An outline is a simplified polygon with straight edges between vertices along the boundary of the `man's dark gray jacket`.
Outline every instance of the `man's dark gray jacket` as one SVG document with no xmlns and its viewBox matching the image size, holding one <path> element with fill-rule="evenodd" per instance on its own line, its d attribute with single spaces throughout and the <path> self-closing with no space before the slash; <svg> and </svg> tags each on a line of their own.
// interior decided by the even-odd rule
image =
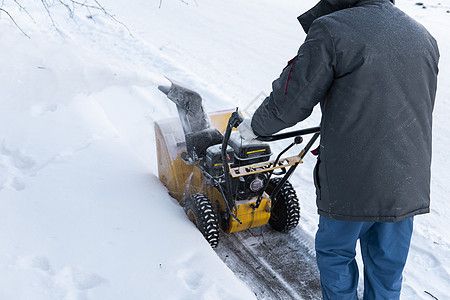
<svg viewBox="0 0 450 300">
<path fill-rule="evenodd" d="M 415 215 L 429 212 L 430 198 L 430 176 L 432 136 L 432 115 L 437 85 L 439 52 L 436 41 L 425 28 L 409 17 L 387 0 L 324 0 L 298 19 L 308 35 L 295 58 L 283 71 L 279 78 L 273 82 L 273 91 L 256 111 L 252 119 L 252 128 L 257 135 L 270 135 L 282 129 L 292 126 L 308 117 L 316 104 L 320 102 L 322 113 L 319 157 L 314 173 L 317 195 L 318 214 L 333 219 L 359 221 L 396 222 Z"/>
</svg>

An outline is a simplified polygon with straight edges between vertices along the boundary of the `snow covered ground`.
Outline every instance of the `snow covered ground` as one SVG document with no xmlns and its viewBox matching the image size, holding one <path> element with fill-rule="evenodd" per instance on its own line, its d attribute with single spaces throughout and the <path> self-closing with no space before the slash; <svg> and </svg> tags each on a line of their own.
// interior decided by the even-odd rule
<svg viewBox="0 0 450 300">
<path fill-rule="evenodd" d="M 67 8 L 56 4 L 48 7 L 52 20 L 40 0 L 29 0 L 19 8 L 16 1 L 6 0 L 0 6 L 12 16 L 24 35 L 4 11 L 0 11 L 0 47 L 1 51 L 0 92 L 0 299 L 256 299 L 251 290 L 229 270 L 185 216 L 182 208 L 172 199 L 157 178 L 156 155 L 153 128 L 154 121 L 177 116 L 176 107 L 157 90 L 158 84 L 167 83 L 165 76 L 186 84 L 203 96 L 208 111 L 236 107 L 245 108 L 263 93 L 268 93 L 272 81 L 296 51 L 305 36 L 295 18 L 314 4 L 314 0 L 240 1 L 197 0 L 129 1 L 101 1 L 116 20 L 98 10 L 75 7 L 71 16 Z M 447 145 L 450 146 L 450 60 L 450 39 L 447 32 L 450 20 L 450 4 L 435 0 L 424 0 L 420 6 L 413 0 L 397 0 L 397 6 L 424 24 L 437 39 L 441 50 L 440 75 L 434 118 L 432 214 L 417 217 L 412 247 L 405 272 L 402 299 L 450 299 L 450 238 L 448 234 L 450 209 L 447 199 L 450 189 L 447 183 L 450 167 Z M 314 160 L 310 156 L 292 179 L 301 199 L 302 217 L 300 227 L 291 234 L 293 239 L 300 239 L 312 249 L 317 220 L 311 176 Z M 318 125 L 318 111 L 300 126 L 308 127 Z"/>
</svg>

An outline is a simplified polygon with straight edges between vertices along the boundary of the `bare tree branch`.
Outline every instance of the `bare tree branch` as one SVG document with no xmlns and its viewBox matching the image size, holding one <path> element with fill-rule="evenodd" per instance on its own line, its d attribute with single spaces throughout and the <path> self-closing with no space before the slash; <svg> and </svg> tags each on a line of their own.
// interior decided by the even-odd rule
<svg viewBox="0 0 450 300">
<path fill-rule="evenodd" d="M 77 9 L 84 9 L 90 14 L 86 17 L 95 21 L 92 11 L 98 11 L 108 18 L 119 24 L 125 28 L 131 36 L 133 36 L 129 28 L 124 23 L 119 20 L 113 15 L 97 0 L 39 0 L 45 10 L 50 21 L 54 29 L 62 36 L 64 35 L 55 19 L 56 13 L 53 12 L 53 8 L 59 5 L 63 6 L 66 10 L 70 19 L 76 22 L 76 18 L 75 17 Z M 30 39 L 30 36 L 26 34 L 8 11 L 3 8 L 5 0 L 0 0 L 0 12 L 3 11 L 13 22 L 18 29 L 26 36 Z M 30 19 L 36 24 L 38 24 L 33 17 L 23 5 L 19 1 L 21 0 L 13 0 L 19 9 L 27 14 Z"/>
<path fill-rule="evenodd" d="M 33 22 L 34 23 L 36 24 L 36 22 L 32 16 L 25 7 L 24 7 L 16 0 L 13 1 L 18 5 L 20 9 L 24 11 L 30 18 Z M 4 1 L 3 3 L 2 1 L 2 7 L 3 5 Z"/>
<path fill-rule="evenodd" d="M 11 16 L 9 12 L 2 8 L 0 8 L 0 11 L 2 11 L 7 14 L 12 21 L 15 25 L 26 37 L 31 38 L 28 34 L 26 34 L 16 22 L 12 16 Z"/>
<path fill-rule="evenodd" d="M 98 7 L 93 7 L 91 8 L 99 9 L 108 17 L 115 21 L 116 22 L 121 25 L 127 30 L 131 37 L 132 36 L 133 36 L 131 32 L 127 26 L 122 22 L 118 20 L 115 16 L 110 14 L 97 0 L 94 0 Z M 70 0 L 72 1 L 74 0 Z"/>
<path fill-rule="evenodd" d="M 70 18 L 73 18 L 74 16 L 74 3 L 72 3 L 73 10 L 70 6 L 70 5 L 61 0 L 59 0 L 59 3 L 64 6 L 67 10 Z"/>
<path fill-rule="evenodd" d="M 86 0 L 82 2 L 81 1 L 73 0 L 58 0 L 59 3 L 65 7 L 68 11 L 71 18 L 74 16 L 76 7 L 78 7 L 86 9 L 92 17 L 91 9 L 92 10 L 96 10 L 101 12 L 107 17 L 111 19 L 125 28 L 132 37 L 132 34 L 130 30 L 124 23 L 117 19 L 114 15 L 110 14 L 98 0 L 94 0 L 92 1 L 96 4 L 94 5 L 89 3 L 89 0 Z M 48 8 L 47 0 L 41 0 L 41 2 L 46 2 Z M 70 8 L 70 3 L 72 6 L 72 8 Z"/>
<path fill-rule="evenodd" d="M 189 2 L 185 0 L 179 0 L 180 2 L 185 4 L 188 5 L 189 5 Z M 197 7 L 199 6 L 197 0 L 193 0 Z M 162 4 L 162 0 L 160 0 L 159 5 L 159 9 L 161 8 Z"/>
<path fill-rule="evenodd" d="M 50 20 L 52 24 L 52 25 L 58 33 L 62 36 L 64 36 L 63 35 L 53 17 L 49 9 L 49 8 L 48 4 L 46 0 L 41 0 L 41 2 L 45 9 Z"/>
</svg>

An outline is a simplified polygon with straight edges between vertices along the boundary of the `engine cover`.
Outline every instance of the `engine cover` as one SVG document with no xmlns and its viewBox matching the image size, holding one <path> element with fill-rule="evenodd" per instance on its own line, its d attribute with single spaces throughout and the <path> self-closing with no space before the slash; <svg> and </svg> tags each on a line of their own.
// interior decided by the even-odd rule
<svg viewBox="0 0 450 300">
<path fill-rule="evenodd" d="M 204 163 L 204 168 L 210 175 L 215 177 L 223 174 L 223 167 L 221 155 L 222 144 L 217 144 L 219 145 L 214 145 L 207 148 Z M 228 163 L 233 164 L 234 160 L 234 153 L 233 149 L 229 146 L 227 146 L 227 155 Z"/>
<path fill-rule="evenodd" d="M 229 145 L 233 148 L 234 152 L 234 166 L 240 166 L 252 164 L 260 162 L 268 161 L 272 153 L 269 145 L 265 143 L 249 143 L 241 138 L 237 132 L 233 132 L 230 137 L 229 141 Z"/>
</svg>

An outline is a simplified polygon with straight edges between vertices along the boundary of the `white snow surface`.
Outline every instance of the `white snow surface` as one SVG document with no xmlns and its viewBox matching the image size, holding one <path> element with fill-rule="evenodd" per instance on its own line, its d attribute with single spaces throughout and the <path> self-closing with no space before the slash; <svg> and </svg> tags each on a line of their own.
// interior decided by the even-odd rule
<svg viewBox="0 0 450 300">
<path fill-rule="evenodd" d="M 0 11 L 0 45 L 2 62 L 0 72 L 0 299 L 256 299 L 250 288 L 235 276 L 220 259 L 185 215 L 183 209 L 158 180 L 153 122 L 177 116 L 176 107 L 156 87 L 168 83 L 164 76 L 183 83 L 201 94 L 207 111 L 251 106 L 270 91 L 271 83 L 294 54 L 306 36 L 295 18 L 316 3 L 312 0 L 221 1 L 217 0 L 100 1 L 114 19 L 97 10 L 75 7 L 73 16 L 57 0 L 48 9 L 53 19 L 39 0 L 17 1 L 24 7 L 19 8 L 16 1 L 5 0 L 1 7 L 11 15 L 16 24 L 4 11 Z M 402 299 L 450 299 L 450 206 L 448 201 L 450 161 L 447 148 L 450 144 L 450 38 L 448 31 L 450 20 L 450 5 L 444 1 L 426 0 L 419 6 L 415 0 L 398 0 L 396 5 L 427 27 L 437 40 L 441 51 L 439 86 L 434 115 L 434 132 L 432 178 L 432 208 L 430 214 L 417 217 L 410 254 L 404 274 Z M 291 180 L 298 192 L 302 207 L 301 230 L 295 230 L 291 235 L 309 243 L 312 250 L 317 218 L 312 180 L 313 157 L 306 157 L 305 162 Z M 316 110 L 312 117 L 297 126 L 309 127 L 318 125 L 320 113 Z"/>
</svg>

